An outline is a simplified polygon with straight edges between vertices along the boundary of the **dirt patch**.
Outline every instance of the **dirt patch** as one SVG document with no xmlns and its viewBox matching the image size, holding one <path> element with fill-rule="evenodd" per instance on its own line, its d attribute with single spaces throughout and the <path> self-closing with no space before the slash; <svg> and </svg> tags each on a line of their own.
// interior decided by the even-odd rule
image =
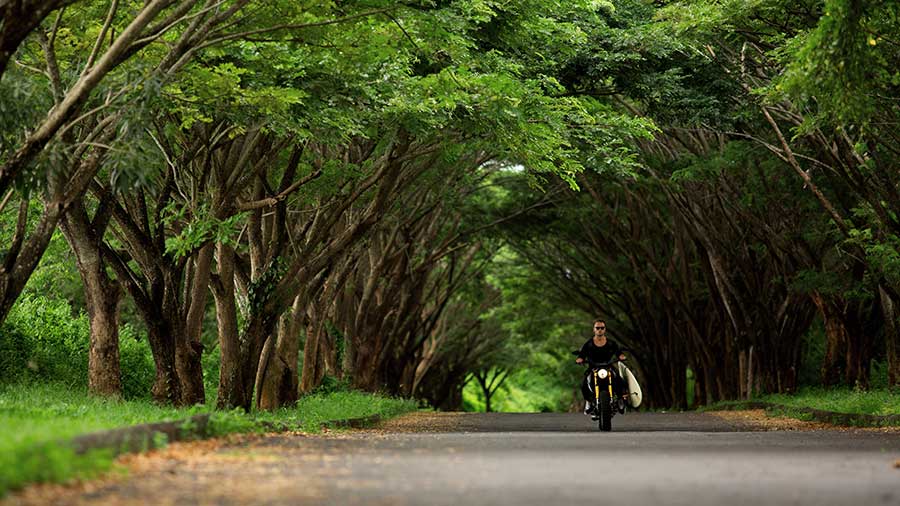
<svg viewBox="0 0 900 506">
<path fill-rule="evenodd" d="M 384 433 L 394 433 L 399 432 L 403 433 L 428 432 L 447 432 L 455 430 L 459 428 L 462 420 L 466 413 L 454 412 L 412 412 L 380 423 L 371 429 L 367 429 L 367 432 Z"/>
<path fill-rule="evenodd" d="M 866 428 L 839 426 L 816 421 L 805 421 L 782 416 L 768 416 L 764 409 L 752 409 L 750 410 L 718 411 L 711 411 L 706 413 L 727 421 L 761 431 L 804 431 L 827 430 L 846 432 L 868 432 L 891 433 L 900 433 L 900 427 L 870 427 Z"/>
</svg>

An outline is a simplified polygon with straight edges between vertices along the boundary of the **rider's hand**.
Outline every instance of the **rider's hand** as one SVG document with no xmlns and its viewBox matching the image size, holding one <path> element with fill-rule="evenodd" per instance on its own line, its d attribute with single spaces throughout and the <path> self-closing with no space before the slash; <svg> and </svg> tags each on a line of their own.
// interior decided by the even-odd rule
<svg viewBox="0 0 900 506">
<path fill-rule="evenodd" d="M 583 359 L 580 357 L 576 359 L 576 363 L 579 364 L 583 363 Z"/>
<path fill-rule="evenodd" d="M 626 356 L 624 354 L 620 354 L 619 356 L 619 360 L 622 361 L 622 360 L 626 360 Z"/>
</svg>

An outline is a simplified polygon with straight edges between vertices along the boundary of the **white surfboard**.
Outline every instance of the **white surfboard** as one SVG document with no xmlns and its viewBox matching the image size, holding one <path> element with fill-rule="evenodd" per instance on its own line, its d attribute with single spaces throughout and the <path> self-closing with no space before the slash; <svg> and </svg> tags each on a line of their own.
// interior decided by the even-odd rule
<svg viewBox="0 0 900 506">
<path fill-rule="evenodd" d="M 636 409 L 642 403 L 642 391 L 635 377 L 630 370 L 622 362 L 617 362 L 618 368 L 620 376 L 626 379 L 629 394 L 628 398 L 630 406 Z"/>
</svg>

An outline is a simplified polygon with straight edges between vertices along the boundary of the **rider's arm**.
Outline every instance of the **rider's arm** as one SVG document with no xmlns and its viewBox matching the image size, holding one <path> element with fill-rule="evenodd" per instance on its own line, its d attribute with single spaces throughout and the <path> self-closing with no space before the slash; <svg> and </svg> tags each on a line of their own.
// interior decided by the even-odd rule
<svg viewBox="0 0 900 506">
<path fill-rule="evenodd" d="M 576 363 L 579 364 L 583 363 L 585 360 L 586 355 L 587 357 L 586 349 L 588 342 L 585 342 L 577 354 Z"/>
</svg>

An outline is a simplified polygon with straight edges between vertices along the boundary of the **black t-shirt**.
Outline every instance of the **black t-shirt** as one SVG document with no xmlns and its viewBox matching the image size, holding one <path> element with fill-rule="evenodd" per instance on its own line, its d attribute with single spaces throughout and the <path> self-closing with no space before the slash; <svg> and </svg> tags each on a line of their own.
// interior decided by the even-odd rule
<svg viewBox="0 0 900 506">
<path fill-rule="evenodd" d="M 603 363 L 608 362 L 619 355 L 622 351 L 618 344 L 608 338 L 606 344 L 601 347 L 595 345 L 591 337 L 580 349 L 578 356 L 584 359 L 589 359 L 595 363 Z"/>
</svg>

